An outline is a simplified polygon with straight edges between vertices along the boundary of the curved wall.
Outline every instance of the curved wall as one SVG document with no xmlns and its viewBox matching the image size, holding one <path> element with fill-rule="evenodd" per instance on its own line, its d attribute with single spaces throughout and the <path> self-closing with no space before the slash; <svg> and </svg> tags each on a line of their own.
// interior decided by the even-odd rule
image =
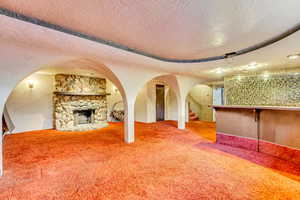
<svg viewBox="0 0 300 200">
<path fill-rule="evenodd" d="M 53 109 L 52 98 L 53 100 L 54 82 L 54 76 L 48 75 L 34 74 L 19 83 L 15 89 L 13 90 L 6 103 L 8 112 L 15 127 L 13 133 L 35 130 L 48 129 L 53 127 L 52 119 Z M 34 81 L 34 86 L 31 90 L 28 86 L 28 81 L 29 79 Z"/>
<path fill-rule="evenodd" d="M 13 90 L 6 103 L 8 112 L 15 127 L 12 133 L 16 133 L 28 131 L 45 129 L 49 129 L 53 128 L 53 105 L 54 79 L 54 75 L 48 75 L 44 74 L 34 73 L 19 83 L 14 90 Z M 115 102 L 122 100 L 120 93 L 116 88 L 113 83 L 106 79 L 107 92 L 112 94 L 107 96 L 108 117 L 108 121 L 110 121 L 109 114 L 112 107 Z M 31 90 L 28 86 L 28 80 L 32 80 L 34 82 L 34 86 Z"/>
</svg>

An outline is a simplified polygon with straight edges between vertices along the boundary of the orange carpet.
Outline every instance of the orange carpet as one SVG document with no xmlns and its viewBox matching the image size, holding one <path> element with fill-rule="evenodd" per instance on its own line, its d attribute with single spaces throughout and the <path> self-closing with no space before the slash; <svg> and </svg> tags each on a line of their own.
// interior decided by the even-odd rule
<svg viewBox="0 0 300 200">
<path fill-rule="evenodd" d="M 36 131 L 6 136 L 4 143 L 5 169 L 4 175 L 0 180 L 0 200 L 20 200 L 24 199 L 43 200 L 100 200 L 105 199 L 117 200 L 121 199 L 132 200 L 150 199 L 165 200 L 175 199 L 182 200 L 215 199 L 239 199 L 243 200 L 252 199 L 300 199 L 300 167 L 279 159 L 260 153 L 216 144 L 206 138 L 214 139 L 214 125 L 201 122 L 189 122 L 187 130 L 176 130 L 174 122 L 161 122 L 152 124 L 136 123 L 136 143 L 128 145 L 123 142 L 122 123 L 111 123 L 109 127 L 94 131 L 82 132 L 61 132 L 50 130 Z M 209 137 L 208 131 L 213 134 Z"/>
<path fill-rule="evenodd" d="M 216 142 L 216 124 L 214 122 L 196 121 L 192 121 L 189 123 L 187 123 L 187 128 L 193 132 L 198 134 L 203 137 L 213 142 Z"/>
</svg>

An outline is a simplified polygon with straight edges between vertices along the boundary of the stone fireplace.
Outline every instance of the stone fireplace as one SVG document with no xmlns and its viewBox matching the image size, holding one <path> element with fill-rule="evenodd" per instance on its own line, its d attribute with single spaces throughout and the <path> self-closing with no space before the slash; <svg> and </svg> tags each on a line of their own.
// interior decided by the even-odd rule
<svg viewBox="0 0 300 200">
<path fill-rule="evenodd" d="M 107 102 L 106 95 L 108 95 L 106 92 L 106 80 L 101 78 L 97 78 L 75 75 L 59 74 L 55 76 L 55 87 L 56 91 L 54 93 L 54 126 L 57 130 L 66 131 L 82 131 L 101 128 L 107 126 Z"/>
</svg>

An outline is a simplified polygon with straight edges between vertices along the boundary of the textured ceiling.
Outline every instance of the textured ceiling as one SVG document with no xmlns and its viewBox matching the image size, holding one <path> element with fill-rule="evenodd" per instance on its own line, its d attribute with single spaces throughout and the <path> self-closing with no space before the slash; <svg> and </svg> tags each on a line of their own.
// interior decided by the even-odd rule
<svg viewBox="0 0 300 200">
<path fill-rule="evenodd" d="M 287 0 L 283 1 L 265 0 L 250 0 L 246 1 L 236 0 L 227 1 L 213 0 L 166 0 L 162 1 L 154 0 L 141 1 L 135 0 L 54 0 L 30 0 L 30 4 L 27 0 L 1 0 L 0 6 L 7 9 L 33 17 L 77 31 L 92 35 L 124 45 L 131 48 L 147 52 L 161 57 L 181 59 L 191 59 L 215 56 L 239 50 L 262 42 L 276 36 L 281 33 L 297 25 L 300 20 L 300 14 L 299 10 L 300 4 L 300 0 Z"/>
<path fill-rule="evenodd" d="M 95 60 L 108 66 L 110 65 L 131 66 L 172 73 L 196 76 L 205 81 L 221 80 L 224 76 L 243 73 L 240 68 L 252 62 L 263 63 L 263 66 L 252 71 L 259 71 L 298 67 L 300 66 L 300 59 L 294 60 L 288 60 L 286 55 L 300 53 L 300 35 L 299 31 L 282 40 L 271 45 L 243 55 L 228 59 L 202 63 L 172 63 L 164 62 L 153 59 L 94 42 L 50 29 L 2 15 L 0 15 L 0 48 L 5 50 L 0 53 L 1 67 L 10 66 L 12 73 L 25 65 L 48 66 L 58 62 L 57 67 L 68 66 L 77 70 L 83 66 L 89 68 L 83 61 L 88 60 Z M 254 17 L 256 24 L 262 24 L 259 28 L 252 30 L 253 34 L 243 37 L 231 37 L 226 39 L 227 43 L 214 48 L 212 40 L 204 39 L 211 37 L 210 32 L 204 29 L 199 32 L 199 36 L 193 43 L 191 38 L 183 34 L 182 37 L 187 41 L 185 49 L 181 47 L 182 43 L 175 42 L 171 44 L 162 42 L 162 36 L 169 40 L 165 29 L 143 28 L 143 19 L 139 19 L 141 26 L 137 27 L 132 24 L 132 28 L 124 24 L 134 23 L 124 19 L 119 25 L 123 27 L 122 31 L 114 32 L 118 27 L 111 27 L 112 30 L 105 30 L 113 37 L 120 35 L 117 39 L 124 41 L 134 40 L 141 49 L 152 47 L 164 49 L 161 54 L 172 52 L 166 56 L 172 57 L 176 51 L 176 58 L 188 58 L 209 56 L 234 50 L 232 46 L 239 44 L 243 48 L 255 40 L 263 40 L 263 36 L 281 33 L 295 24 L 300 19 L 297 5 L 300 1 L 280 1 L 273 2 L 272 9 L 268 11 L 268 7 L 261 18 L 247 13 L 249 21 L 243 23 L 248 24 L 252 21 L 250 16 Z M 45 8 L 38 9 L 42 1 L 31 0 L 30 6 L 21 0 L 11 1 L 0 0 L 0 7 L 5 5 L 8 9 L 36 17 L 38 13 L 54 19 L 62 19 L 56 16 L 76 16 L 66 17 L 71 21 L 75 20 L 77 15 L 89 14 L 90 12 L 70 9 L 60 10 L 61 14 L 56 14 L 57 10 L 50 16 L 49 12 L 59 4 L 67 1 L 48 1 L 43 4 Z M 102 20 L 80 18 L 86 21 L 78 22 L 79 26 L 74 22 L 65 24 L 71 27 L 78 29 L 84 26 L 92 26 L 97 30 L 96 23 L 100 31 L 104 25 L 108 29 L 108 25 Z M 227 23 L 228 31 L 237 35 L 242 33 L 229 18 L 223 21 Z M 152 36 L 140 34 L 135 34 L 125 37 L 129 32 L 139 28 L 141 32 L 153 32 Z M 199 1 L 206 5 L 206 11 L 220 15 L 212 7 L 208 7 L 211 1 Z M 208 18 L 199 18 L 200 24 L 213 20 Z M 180 36 L 184 30 L 178 29 L 179 33 L 175 31 L 174 35 Z M 273 19 L 271 22 L 267 13 L 273 13 Z M 216 69 L 225 69 L 223 73 L 216 73 Z M 272 1 L 260 1 L 262 6 Z M 107 20 L 110 27 L 115 19 Z M 128 10 L 133 9 L 129 5 L 123 7 Z M 187 13 L 185 15 L 197 15 L 200 13 Z M 251 1 L 251 5 L 257 5 L 257 1 Z M 137 13 L 128 12 L 128 19 L 130 14 L 137 15 Z M 50 2 L 57 2 L 48 8 Z M 219 7 L 229 8 L 221 3 Z M 95 6 L 90 6 L 91 12 L 95 9 Z M 90 73 L 83 68 L 82 73 Z M 199 45 L 198 40 L 203 42 L 203 46 Z M 201 53 L 191 54 L 196 50 Z M 144 21 L 150 20 L 146 15 Z M 76 4 L 82 1 L 71 1 Z M 138 2 L 137 4 L 144 4 L 147 2 Z M 249 6 L 250 1 L 244 2 Z M 87 4 L 81 6 L 86 9 Z M 232 15 L 234 21 L 237 16 Z M 198 22 L 193 24 L 198 27 Z M 74 6 L 71 2 L 68 6 Z M 189 27 L 193 27 L 191 21 Z M 244 26 L 241 22 L 238 26 Z M 25 11 L 30 9 L 34 11 Z M 180 16 L 185 18 L 188 16 Z"/>
</svg>

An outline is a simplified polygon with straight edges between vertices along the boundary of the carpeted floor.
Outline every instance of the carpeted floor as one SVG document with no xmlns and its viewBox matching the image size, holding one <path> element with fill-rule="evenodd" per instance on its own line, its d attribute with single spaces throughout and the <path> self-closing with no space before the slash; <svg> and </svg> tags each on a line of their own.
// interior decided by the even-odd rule
<svg viewBox="0 0 300 200">
<path fill-rule="evenodd" d="M 227 146 L 214 144 L 214 124 L 196 121 L 188 124 L 188 130 L 179 130 L 175 128 L 175 122 L 163 122 L 151 124 L 136 123 L 136 143 L 128 145 L 123 142 L 122 123 L 111 123 L 109 127 L 95 131 L 73 133 L 50 130 L 36 131 L 6 136 L 4 149 L 5 163 L 5 175 L 0 180 L 0 200 L 17 200 L 25 199 L 48 200 L 82 200 L 108 199 L 117 200 L 122 199 L 131 200 L 149 199 L 166 200 L 170 199 L 187 200 L 210 199 L 300 199 L 300 167 L 270 156 Z"/>
</svg>

